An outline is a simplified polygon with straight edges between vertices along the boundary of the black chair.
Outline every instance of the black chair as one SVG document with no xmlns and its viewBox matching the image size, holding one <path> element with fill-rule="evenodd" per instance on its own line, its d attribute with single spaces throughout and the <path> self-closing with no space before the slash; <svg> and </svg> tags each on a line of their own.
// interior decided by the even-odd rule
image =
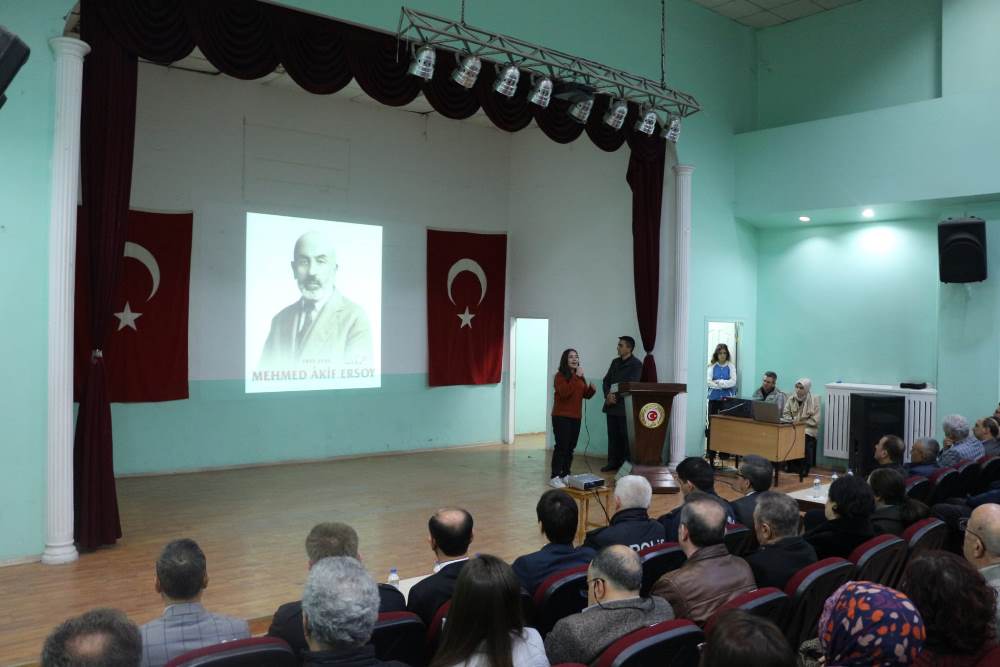
<svg viewBox="0 0 1000 667">
<path fill-rule="evenodd" d="M 256 637 L 217 644 L 189 651 L 167 662 L 165 667 L 257 667 L 261 665 L 268 665 L 272 667 L 296 667 L 299 663 L 294 651 L 281 639 L 270 637 Z"/>
<path fill-rule="evenodd" d="M 929 506 L 943 502 L 948 499 L 962 496 L 959 475 L 958 471 L 953 468 L 943 468 L 933 473 L 930 478 L 931 488 L 926 504 Z"/>
<path fill-rule="evenodd" d="M 906 541 L 894 535 L 884 534 L 868 540 L 854 549 L 849 558 L 855 565 L 856 570 L 855 579 L 870 581 L 891 587 L 895 586 L 905 566 L 908 550 Z"/>
<path fill-rule="evenodd" d="M 962 497 L 975 494 L 979 487 L 979 481 L 981 473 L 981 467 L 978 461 L 967 461 L 962 463 L 957 467 L 959 479 L 958 485 L 959 491 L 958 497 Z"/>
<path fill-rule="evenodd" d="M 535 617 L 534 627 L 544 637 L 560 619 L 583 610 L 587 603 L 587 572 L 590 565 L 580 565 L 551 575 L 538 586 L 534 594 Z"/>
<path fill-rule="evenodd" d="M 784 620 L 781 626 L 792 646 L 800 646 L 802 642 L 817 636 L 817 626 L 825 601 L 838 587 L 849 580 L 854 572 L 854 564 L 842 558 L 831 557 L 805 567 L 797 572 L 786 585 L 785 592 L 789 599 Z"/>
<path fill-rule="evenodd" d="M 742 556 L 747 553 L 753 536 L 752 530 L 740 523 L 735 523 L 726 526 L 725 543 L 730 554 L 738 556 Z"/>
<path fill-rule="evenodd" d="M 906 495 L 910 498 L 917 500 L 921 502 L 926 502 L 931 490 L 931 483 L 929 479 L 918 475 L 914 475 L 906 478 Z"/>
<path fill-rule="evenodd" d="M 779 589 L 772 587 L 765 587 L 736 596 L 719 607 L 709 618 L 705 624 L 705 635 L 710 635 L 714 626 L 718 621 L 722 614 L 733 609 L 739 609 L 770 620 L 780 627 L 783 620 L 789 597 Z"/>
<path fill-rule="evenodd" d="M 629 633 L 604 650 L 594 663 L 594 667 L 647 667 L 653 665 L 660 667 L 697 667 L 700 659 L 699 645 L 704 642 L 705 636 L 701 629 L 690 620 L 675 619 L 666 621 Z"/>
<path fill-rule="evenodd" d="M 643 549 L 639 551 L 643 572 L 643 580 L 640 592 L 641 596 L 648 596 L 657 580 L 665 574 L 681 567 L 686 560 L 686 555 L 676 542 L 667 542 Z"/>
<path fill-rule="evenodd" d="M 369 644 L 374 646 L 377 659 L 388 661 L 399 661 L 415 667 L 422 667 L 427 663 L 423 645 L 428 631 L 419 616 L 411 612 L 400 611 L 379 613 Z"/>
<path fill-rule="evenodd" d="M 980 466 L 979 487 L 976 492 L 984 492 L 990 489 L 994 483 L 1000 481 L 1000 457 L 983 457 L 979 460 Z"/>
<path fill-rule="evenodd" d="M 907 544 L 910 559 L 918 551 L 929 549 L 942 549 L 948 536 L 948 526 L 943 522 L 934 518 L 928 518 L 916 522 L 907 528 L 900 536 Z"/>
</svg>

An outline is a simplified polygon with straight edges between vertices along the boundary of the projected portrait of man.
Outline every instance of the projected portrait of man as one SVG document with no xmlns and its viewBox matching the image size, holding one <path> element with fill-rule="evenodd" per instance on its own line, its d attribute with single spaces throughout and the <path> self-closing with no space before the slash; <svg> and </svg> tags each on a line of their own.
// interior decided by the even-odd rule
<svg viewBox="0 0 1000 667">
<path fill-rule="evenodd" d="M 330 238 L 320 232 L 310 231 L 300 237 L 295 243 L 291 268 L 302 298 L 274 315 L 259 365 L 263 369 L 280 369 L 316 366 L 365 366 L 371 363 L 372 351 L 371 332 L 367 316 L 360 306 L 344 297 L 336 288 L 335 280 L 337 271 L 336 250 Z"/>
</svg>

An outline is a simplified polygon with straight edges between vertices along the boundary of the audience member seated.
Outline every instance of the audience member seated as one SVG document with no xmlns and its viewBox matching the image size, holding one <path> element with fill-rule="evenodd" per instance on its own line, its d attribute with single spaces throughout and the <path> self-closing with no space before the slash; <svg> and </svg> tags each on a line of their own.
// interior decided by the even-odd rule
<svg viewBox="0 0 1000 667">
<path fill-rule="evenodd" d="M 304 542 L 310 570 L 322 558 L 344 556 L 360 560 L 358 552 L 358 535 L 352 527 L 342 523 L 330 522 L 317 524 L 312 529 Z M 300 656 L 308 649 L 303 632 L 301 600 L 282 604 L 275 613 L 267 634 L 284 640 Z M 378 591 L 380 598 L 379 612 L 405 611 L 405 599 L 398 589 L 386 584 L 378 584 Z"/>
<path fill-rule="evenodd" d="M 770 491 L 759 495 L 752 523 L 760 547 L 757 551 L 747 556 L 746 560 L 752 569 L 758 588 L 772 586 L 783 590 L 788 581 L 798 570 L 817 561 L 815 549 L 799 535 L 799 509 L 795 500 L 786 494 Z"/>
<path fill-rule="evenodd" d="M 901 535 L 911 524 L 928 516 L 930 511 L 926 505 L 914 499 L 907 497 L 905 479 L 902 474 L 892 467 L 875 469 L 869 476 L 869 484 L 875 497 L 876 508 L 870 518 L 875 534 L 886 534 Z"/>
<path fill-rule="evenodd" d="M 993 416 L 985 417 L 977 421 L 974 428 L 974 436 L 982 442 L 984 449 L 984 456 L 989 457 L 1000 456 L 1000 440 L 997 439 L 1000 434 L 1000 423 Z"/>
<path fill-rule="evenodd" d="M 644 548 L 664 543 L 664 530 L 662 524 L 649 518 L 648 511 L 652 498 L 652 489 L 648 479 L 635 475 L 628 475 L 619 479 L 615 486 L 614 493 L 615 513 L 611 518 L 609 526 L 591 531 L 587 534 L 584 545 L 596 549 L 615 544 L 625 545 L 637 551 Z"/>
<path fill-rule="evenodd" d="M 730 504 L 716 493 L 714 483 L 714 469 L 706 460 L 700 457 L 687 457 L 676 467 L 675 476 L 685 502 L 690 493 L 699 491 L 715 498 L 724 509 L 728 524 L 735 523 L 735 515 Z M 664 526 L 666 541 L 677 542 L 679 534 L 680 516 L 683 505 L 659 517 L 658 521 Z"/>
<path fill-rule="evenodd" d="M 766 459 L 758 455 L 749 455 L 743 458 L 739 466 L 737 488 L 744 496 L 730 503 L 736 521 L 749 528 L 753 526 L 754 509 L 761 493 L 768 491 L 772 485 L 774 470 L 772 464 Z"/>
<path fill-rule="evenodd" d="M 915 556 L 907 565 L 898 589 L 907 595 L 920 612 L 926 626 L 926 637 L 923 650 L 914 664 L 918 666 L 946 665 L 959 666 L 996 665 L 988 654 L 995 650 L 994 630 L 996 591 L 987 585 L 982 575 L 969 563 L 957 555 L 942 551 L 924 551 Z"/>
<path fill-rule="evenodd" d="M 874 456 L 878 465 L 878 469 L 893 469 L 898 471 L 905 479 L 908 475 L 907 471 L 903 464 L 905 445 L 902 439 L 894 435 L 885 435 L 876 444 L 874 450 Z"/>
<path fill-rule="evenodd" d="M 939 468 L 937 461 L 940 451 L 940 446 L 937 440 L 933 438 L 922 438 L 915 441 L 911 449 L 911 461 L 906 468 L 909 475 L 923 476 L 929 479 Z"/>
<path fill-rule="evenodd" d="M 379 594 L 376 584 L 358 560 L 347 557 L 329 557 L 318 561 L 310 570 L 302 597 L 304 633 L 310 650 L 305 655 L 304 667 L 318 667 L 322 665 L 332 665 L 344 667 L 365 667 L 382 665 L 396 667 L 405 667 L 402 662 L 382 661 L 375 657 L 374 646 L 368 645 L 379 613 Z"/>
<path fill-rule="evenodd" d="M 874 536 L 870 518 L 875 509 L 875 500 L 871 489 L 862 477 L 849 475 L 837 479 L 831 484 L 824 512 L 826 520 L 807 530 L 803 537 L 815 548 L 818 559 L 824 559 L 833 556 L 848 558 L 854 548 Z"/>
<path fill-rule="evenodd" d="M 537 630 L 525 626 L 520 597 L 521 584 L 511 567 L 497 557 L 483 554 L 470 559 L 459 575 L 438 650 L 431 664 L 432 667 L 493 667 L 507 664 L 511 667 L 549 667 L 544 644 Z"/>
<path fill-rule="evenodd" d="M 45 640 L 40 661 L 41 667 L 139 667 L 142 657 L 142 641 L 138 627 L 128 619 L 124 613 L 116 609 L 99 608 L 69 619 L 58 625 Z"/>
<path fill-rule="evenodd" d="M 823 664 L 830 666 L 854 667 L 912 665 L 924 646 L 926 635 L 925 624 L 915 604 L 902 593 L 882 585 L 864 581 L 850 581 L 839 587 L 826 601 L 818 626 L 818 639 L 806 641 L 801 648 L 802 664 L 808 667 Z"/>
<path fill-rule="evenodd" d="M 166 544 L 155 565 L 155 589 L 161 596 L 166 605 L 163 615 L 141 627 L 143 667 L 160 667 L 173 658 L 188 651 L 223 642 L 251 637 L 246 620 L 208 613 L 200 603 L 203 590 L 209 585 L 205 555 L 196 542 L 190 539 L 179 539 Z"/>
<path fill-rule="evenodd" d="M 978 507 L 973 511 L 965 530 L 963 549 L 964 556 L 979 572 L 984 578 L 988 585 L 1000 594 L 1000 504 L 986 504 Z M 996 637 L 1000 637 L 1000 600 L 998 600 L 995 615 L 994 628 Z"/>
<path fill-rule="evenodd" d="M 415 584 L 410 590 L 406 610 L 416 613 L 429 627 L 439 607 L 451 599 L 458 576 L 468 559 L 468 551 L 473 538 L 473 518 L 466 510 L 458 508 L 446 508 L 437 511 L 429 520 L 428 525 L 430 546 L 436 558 L 433 574 Z"/>
<path fill-rule="evenodd" d="M 561 663 L 592 663 L 604 649 L 628 633 L 675 617 L 669 604 L 659 597 L 642 598 L 639 594 L 642 578 L 642 569 L 639 554 L 623 545 L 612 545 L 599 551 L 589 567 L 587 576 L 588 606 L 584 611 L 559 620 L 545 639 L 545 648 L 549 660 L 553 665 Z"/>
<path fill-rule="evenodd" d="M 782 632 L 772 621 L 741 610 L 734 609 L 722 613 L 709 634 L 702 650 L 699 667 L 728 667 L 741 666 L 764 667 L 796 667 L 797 663 L 795 655 Z"/>
<path fill-rule="evenodd" d="M 971 434 L 968 422 L 965 418 L 959 415 L 948 415 L 943 422 L 943 431 L 945 436 L 944 445 L 944 451 L 940 454 L 938 462 L 941 467 L 957 467 L 962 461 L 976 461 L 984 455 L 983 444 Z"/>
<path fill-rule="evenodd" d="M 730 555 L 724 543 L 726 520 L 725 510 L 713 497 L 701 492 L 690 493 L 682 508 L 678 542 L 688 559 L 681 568 L 666 573 L 653 586 L 652 595 L 661 597 L 668 601 L 679 618 L 687 618 L 701 624 L 720 606 L 732 598 L 756 588 L 751 568 L 742 558 Z"/>
<path fill-rule="evenodd" d="M 576 566 L 587 564 L 594 558 L 595 550 L 586 546 L 574 549 L 573 542 L 578 522 L 578 508 L 576 503 L 567 492 L 557 489 L 552 489 L 543 493 L 536 506 L 536 514 L 541 530 L 548 542 L 541 550 L 517 558 L 513 564 L 513 570 L 527 591 L 533 594 L 538 585 L 548 577 L 556 572 Z"/>
</svg>

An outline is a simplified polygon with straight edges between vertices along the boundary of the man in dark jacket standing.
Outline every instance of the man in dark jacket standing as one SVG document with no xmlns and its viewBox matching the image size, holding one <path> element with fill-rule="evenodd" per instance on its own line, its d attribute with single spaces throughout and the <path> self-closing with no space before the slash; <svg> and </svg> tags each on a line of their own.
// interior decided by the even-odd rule
<svg viewBox="0 0 1000 667">
<path fill-rule="evenodd" d="M 625 461 L 630 461 L 628 434 L 624 401 L 612 390 L 612 386 L 620 383 L 640 381 L 642 369 L 642 362 L 632 355 L 636 341 L 630 336 L 621 336 L 617 344 L 618 357 L 613 359 L 603 380 L 603 391 L 605 398 L 603 409 L 607 417 L 608 440 L 608 464 L 601 468 L 602 472 L 617 471 Z"/>
<path fill-rule="evenodd" d="M 815 549 L 798 534 L 800 520 L 798 505 L 794 499 L 783 493 L 769 491 L 759 494 L 753 514 L 754 530 L 761 548 L 745 557 L 753 572 L 758 588 L 772 586 L 782 590 L 794 574 L 800 569 L 818 561 Z"/>
<path fill-rule="evenodd" d="M 663 525 L 649 517 L 648 510 L 652 497 L 652 489 L 648 479 L 635 475 L 627 475 L 618 480 L 614 489 L 615 513 L 611 518 L 609 526 L 589 531 L 583 545 L 598 550 L 604 547 L 617 544 L 627 546 L 636 551 L 665 542 Z"/>
</svg>

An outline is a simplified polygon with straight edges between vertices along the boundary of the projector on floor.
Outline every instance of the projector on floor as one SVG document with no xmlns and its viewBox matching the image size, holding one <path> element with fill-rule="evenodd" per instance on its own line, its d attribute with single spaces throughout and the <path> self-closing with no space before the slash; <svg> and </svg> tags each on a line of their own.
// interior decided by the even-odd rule
<svg viewBox="0 0 1000 667">
<path fill-rule="evenodd" d="M 604 478 L 593 474 L 580 474 L 569 476 L 568 481 L 568 487 L 584 490 L 588 490 L 603 487 L 606 483 Z"/>
</svg>

